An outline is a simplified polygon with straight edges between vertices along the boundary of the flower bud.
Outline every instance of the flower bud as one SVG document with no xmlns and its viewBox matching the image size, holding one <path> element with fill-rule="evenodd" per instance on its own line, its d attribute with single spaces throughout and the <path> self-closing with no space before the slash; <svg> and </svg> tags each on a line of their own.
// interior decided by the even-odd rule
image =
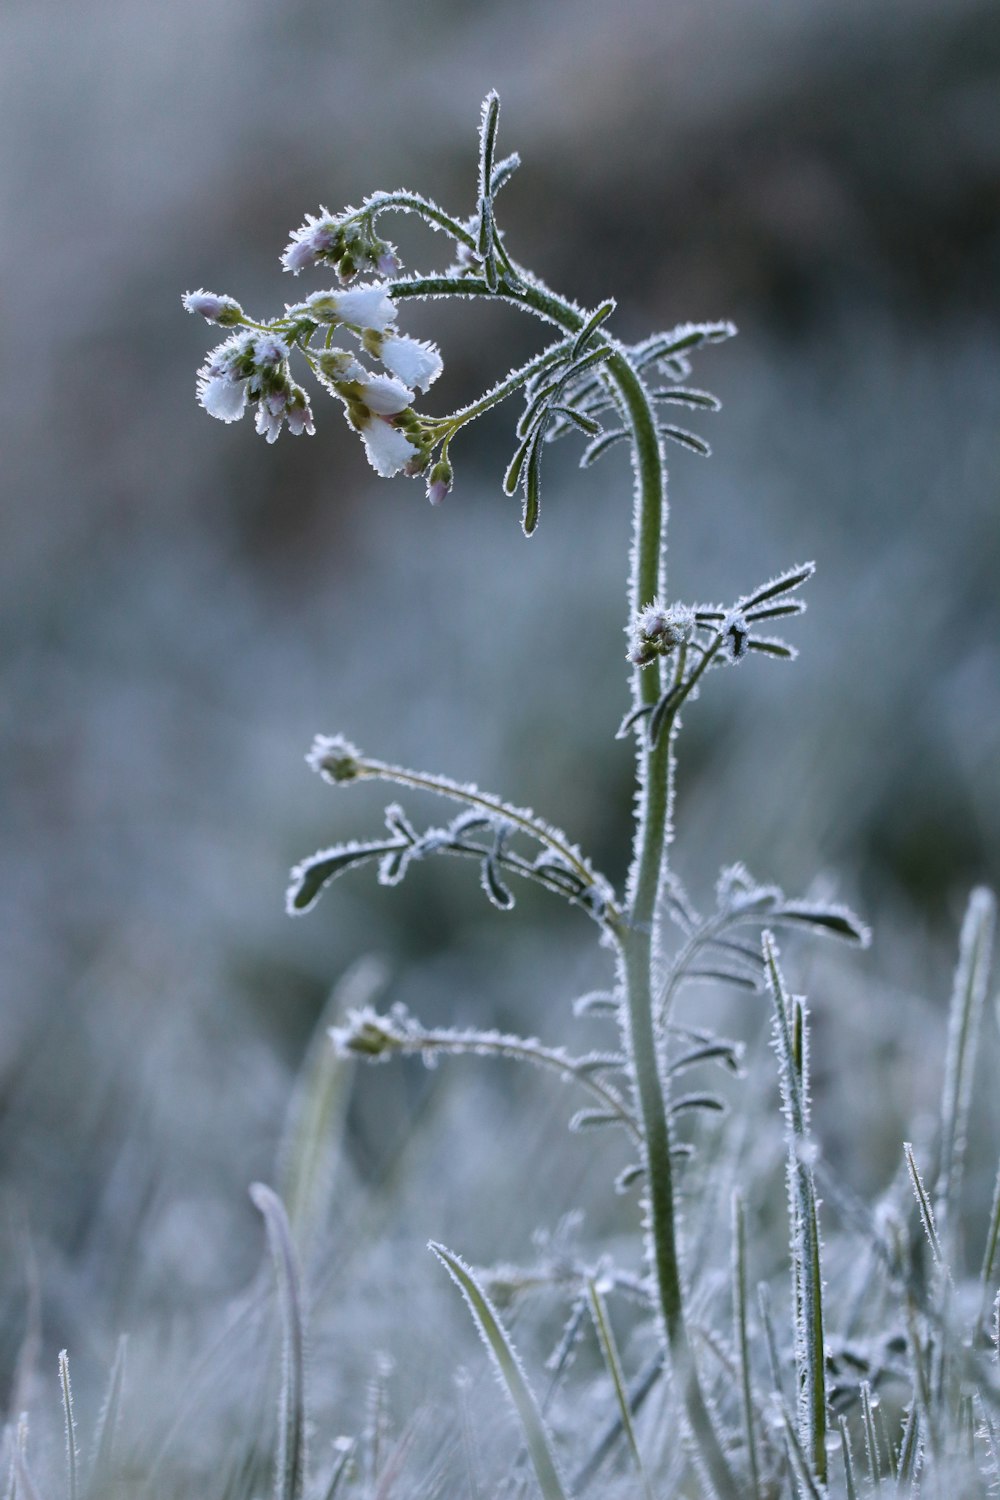
<svg viewBox="0 0 1000 1500">
<path fill-rule="evenodd" d="M 189 313 L 201 315 L 207 321 L 223 326 L 235 326 L 245 322 L 245 315 L 242 308 L 233 298 L 208 292 L 203 289 L 184 294 L 182 301 L 185 308 Z"/>
<path fill-rule="evenodd" d="M 730 662 L 734 663 L 742 659 L 746 654 L 749 646 L 750 630 L 745 617 L 738 611 L 733 611 L 724 620 L 721 628 L 723 639 L 723 648 Z"/>
<path fill-rule="evenodd" d="M 440 504 L 453 487 L 453 471 L 450 462 L 445 459 L 441 459 L 431 468 L 427 478 L 427 498 L 432 505 Z"/>
<path fill-rule="evenodd" d="M 360 752 L 343 736 L 330 736 L 318 735 L 305 759 L 310 767 L 320 773 L 326 781 L 337 784 L 347 783 L 359 778 L 364 774 L 360 761 Z"/>
</svg>

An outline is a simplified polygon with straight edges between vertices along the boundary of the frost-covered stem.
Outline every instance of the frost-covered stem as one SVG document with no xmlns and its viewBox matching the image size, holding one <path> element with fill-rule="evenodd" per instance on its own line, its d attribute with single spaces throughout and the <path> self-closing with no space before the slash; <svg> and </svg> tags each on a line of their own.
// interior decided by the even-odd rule
<svg viewBox="0 0 1000 1500">
<path fill-rule="evenodd" d="M 638 752 L 639 810 L 628 886 L 630 901 L 626 927 L 620 935 L 627 1021 L 627 1047 L 632 1062 L 645 1142 L 650 1250 L 671 1359 L 689 1423 L 712 1484 L 719 1496 L 736 1496 L 738 1490 L 701 1391 L 686 1323 L 677 1237 L 677 1214 L 671 1161 L 666 1086 L 660 1067 L 653 1004 L 654 966 L 658 950 L 658 905 L 665 874 L 673 787 L 674 726 L 651 747 L 643 736 Z M 608 369 L 619 388 L 632 428 L 636 497 L 629 597 L 630 616 L 665 590 L 666 473 L 652 409 L 644 384 L 624 357 L 609 360 Z M 654 705 L 662 688 L 657 671 L 636 669 L 635 691 L 639 703 Z"/>
<path fill-rule="evenodd" d="M 666 1090 L 659 1065 L 653 1004 L 658 899 L 666 873 L 674 760 L 673 727 L 652 746 L 640 744 L 637 770 L 641 799 L 628 886 L 630 897 L 628 915 L 610 919 L 618 944 L 625 1001 L 623 1025 L 643 1130 L 648 1204 L 649 1251 L 667 1343 L 691 1431 L 714 1489 L 722 1497 L 738 1497 L 738 1489 L 718 1439 L 698 1379 L 685 1319 L 676 1230 L 676 1206 L 671 1162 Z M 618 391 L 632 435 L 635 499 L 628 604 L 630 624 L 642 603 L 648 603 L 665 589 L 666 472 L 653 409 L 643 381 L 624 352 L 615 352 L 602 366 Z M 580 312 L 516 267 L 517 285 L 501 280 L 495 289 L 478 277 L 463 278 L 459 286 L 449 277 L 415 278 L 392 285 L 392 297 L 496 296 L 533 312 L 566 331 L 580 333 L 586 322 Z M 634 690 L 637 703 L 653 708 L 661 693 L 660 672 L 635 669 Z"/>
</svg>

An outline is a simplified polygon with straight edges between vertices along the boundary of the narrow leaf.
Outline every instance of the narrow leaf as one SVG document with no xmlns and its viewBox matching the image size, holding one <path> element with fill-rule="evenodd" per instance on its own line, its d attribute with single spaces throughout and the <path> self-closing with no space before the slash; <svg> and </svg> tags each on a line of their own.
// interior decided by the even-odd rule
<svg viewBox="0 0 1000 1500">
<path fill-rule="evenodd" d="M 578 334 L 571 353 L 571 360 L 575 361 L 584 351 L 591 337 L 596 330 L 614 311 L 616 307 L 615 299 L 609 299 L 598 307 L 588 319 Z"/>
<path fill-rule="evenodd" d="M 650 392 L 655 401 L 663 401 L 716 412 L 721 409 L 721 403 L 717 397 L 707 391 L 686 387 L 667 387 Z"/>
<path fill-rule="evenodd" d="M 941 1109 L 941 1162 L 936 1196 L 945 1234 L 952 1237 L 957 1222 L 967 1140 L 971 1092 L 981 1015 L 989 979 L 997 902 L 990 891 L 980 887 L 971 894 L 961 933 L 959 957 L 950 1008 L 947 1051 Z"/>
<path fill-rule="evenodd" d="M 505 911 L 511 910 L 515 905 L 515 898 L 511 890 L 500 878 L 497 870 L 495 858 L 492 853 L 484 857 L 481 863 L 481 884 L 492 904 Z"/>
<path fill-rule="evenodd" d="M 555 414 L 559 415 L 589 436 L 594 436 L 601 432 L 600 423 L 577 409 L 562 405 L 553 405 L 550 410 Z"/>
<path fill-rule="evenodd" d="M 589 467 L 615 444 L 626 439 L 629 435 L 625 429 L 615 429 L 606 432 L 592 441 L 585 449 L 579 461 L 579 467 L 584 468 Z"/>
<path fill-rule="evenodd" d="M 119 1340 L 109 1378 L 107 1390 L 97 1423 L 94 1441 L 94 1455 L 88 1488 L 89 1500 L 98 1500 L 99 1496 L 111 1490 L 117 1431 L 124 1388 L 127 1341 L 124 1335 Z"/>
<path fill-rule="evenodd" d="M 787 925 L 805 925 L 854 942 L 866 948 L 870 941 L 870 929 L 846 906 L 798 901 L 786 901 L 775 907 L 771 915 L 774 921 Z"/>
<path fill-rule="evenodd" d="M 940 1270 L 944 1268 L 943 1250 L 938 1233 L 933 1208 L 915 1160 L 912 1144 L 904 1141 L 904 1154 L 913 1192 L 916 1199 L 922 1225 L 936 1264 Z"/>
<path fill-rule="evenodd" d="M 524 463 L 532 440 L 530 435 L 520 443 L 505 473 L 503 484 L 504 493 L 513 497 L 518 488 Z"/>
<path fill-rule="evenodd" d="M 670 425 L 663 425 L 658 428 L 661 437 L 674 442 L 701 456 L 707 457 L 711 455 L 711 446 L 699 436 L 685 429 Z"/>
<path fill-rule="evenodd" d="M 578 1132 L 607 1125 L 622 1123 L 621 1116 L 611 1112 L 594 1109 L 579 1111 L 573 1115 L 569 1123 L 569 1129 L 574 1132 Z"/>
<path fill-rule="evenodd" d="M 653 749 L 657 745 L 665 727 L 672 719 L 675 711 L 683 699 L 685 692 L 685 683 L 676 683 L 658 700 L 650 715 L 648 730 L 648 743 Z"/>
<path fill-rule="evenodd" d="M 746 1245 L 745 1213 L 742 1197 L 738 1191 L 732 1195 L 732 1235 L 733 1253 L 732 1274 L 735 1335 L 739 1361 L 742 1419 L 747 1452 L 747 1460 L 753 1500 L 759 1500 L 760 1493 L 756 1438 L 756 1423 L 753 1401 L 747 1306 Z"/>
<path fill-rule="evenodd" d="M 693 1093 L 679 1097 L 671 1103 L 669 1112 L 671 1117 L 693 1111 L 726 1112 L 726 1102 L 717 1096 L 707 1093 Z"/>
<path fill-rule="evenodd" d="M 869 1480 L 877 1493 L 881 1491 L 882 1481 L 882 1465 L 878 1439 L 873 1416 L 870 1385 L 864 1380 L 860 1388 L 862 1411 L 862 1420 Z"/>
<path fill-rule="evenodd" d="M 652 1500 L 652 1491 L 644 1467 L 635 1432 L 619 1354 L 604 1299 L 595 1277 L 587 1277 L 587 1285 L 590 1310 L 604 1362 L 612 1381 L 620 1420 L 646 1500 Z"/>
<path fill-rule="evenodd" d="M 521 163 L 521 159 L 518 153 L 514 152 L 495 165 L 490 182 L 490 196 L 495 197 L 499 192 L 510 180 L 514 173 Z"/>
<path fill-rule="evenodd" d="M 841 1438 L 841 1445 L 845 1474 L 845 1486 L 846 1500 L 858 1500 L 858 1496 L 853 1455 L 850 1438 L 850 1433 L 845 1419 L 842 1415 L 838 1420 Z"/>
<path fill-rule="evenodd" d="M 623 1169 L 616 1177 L 614 1187 L 616 1193 L 623 1194 L 629 1190 L 635 1183 L 644 1178 L 646 1170 L 645 1166 L 639 1163 L 633 1163 Z"/>
<path fill-rule="evenodd" d="M 76 1439 L 76 1426 L 67 1350 L 62 1350 L 58 1357 L 58 1364 L 64 1416 L 67 1463 L 67 1491 L 69 1500 L 77 1500 L 78 1492 L 78 1462 L 79 1456 Z"/>
<path fill-rule="evenodd" d="M 798 654 L 797 649 L 778 639 L 765 637 L 751 637 L 747 643 L 747 649 L 756 653 L 784 660 L 795 660 Z"/>
<path fill-rule="evenodd" d="M 530 445 L 527 461 L 524 491 L 524 502 L 522 514 L 522 527 L 525 535 L 530 536 L 537 527 L 539 513 L 541 450 L 540 433 L 536 432 Z"/>
<path fill-rule="evenodd" d="M 287 896 L 287 910 L 293 914 L 305 913 L 314 905 L 326 885 L 348 870 L 380 857 L 397 847 L 396 843 L 383 840 L 361 844 L 354 842 L 319 851 L 292 868 Z"/>
<path fill-rule="evenodd" d="M 766 601 L 797 589 L 815 573 L 815 563 L 808 562 L 792 568 L 763 585 L 741 601 L 741 608 L 749 609 Z"/>
<path fill-rule="evenodd" d="M 279 1412 L 279 1443 L 276 1465 L 275 1500 L 302 1500 L 305 1487 L 306 1445 L 304 1377 L 304 1336 L 300 1272 L 285 1208 L 275 1192 L 261 1182 L 250 1187 L 250 1196 L 263 1217 L 274 1265 L 281 1316 L 283 1349 L 281 1392 Z"/>
<path fill-rule="evenodd" d="M 279 1155 L 281 1192 L 296 1245 L 304 1257 L 327 1221 L 330 1206 L 333 1176 L 346 1117 L 351 1077 L 351 1067 L 330 1043 L 329 1030 L 344 1021 L 349 1011 L 358 1011 L 372 1006 L 387 982 L 387 971 L 379 960 L 367 955 L 353 964 L 336 984 L 316 1024 L 297 1077 L 287 1112 Z"/>
<path fill-rule="evenodd" d="M 491 1303 L 470 1269 L 459 1257 L 442 1245 L 432 1242 L 429 1247 L 442 1263 L 458 1286 L 486 1343 L 496 1370 L 519 1416 L 527 1446 L 544 1500 L 568 1500 L 562 1483 L 542 1416 L 517 1355 Z"/>
</svg>

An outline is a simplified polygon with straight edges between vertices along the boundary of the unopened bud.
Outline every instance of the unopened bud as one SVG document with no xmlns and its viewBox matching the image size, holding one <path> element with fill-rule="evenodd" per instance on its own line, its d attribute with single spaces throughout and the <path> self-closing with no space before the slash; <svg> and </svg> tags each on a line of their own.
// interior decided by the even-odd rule
<svg viewBox="0 0 1000 1500">
<path fill-rule="evenodd" d="M 359 778 L 365 773 L 359 759 L 360 753 L 353 744 L 341 736 L 320 736 L 316 737 L 306 759 L 311 768 L 319 772 L 327 781 L 337 784 L 344 784 Z"/>
<path fill-rule="evenodd" d="M 185 294 L 182 300 L 185 308 L 189 313 L 200 315 L 208 321 L 223 326 L 235 326 L 245 322 L 245 315 L 242 308 L 233 298 L 208 292 L 203 289 Z"/>
<path fill-rule="evenodd" d="M 427 498 L 432 505 L 440 504 L 453 487 L 453 471 L 450 462 L 445 459 L 441 459 L 431 468 L 427 478 Z"/>
</svg>

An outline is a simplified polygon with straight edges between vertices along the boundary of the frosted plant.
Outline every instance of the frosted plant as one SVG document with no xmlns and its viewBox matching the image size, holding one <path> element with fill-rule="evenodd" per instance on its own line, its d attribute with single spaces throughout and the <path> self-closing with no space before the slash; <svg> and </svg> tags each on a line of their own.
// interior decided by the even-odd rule
<svg viewBox="0 0 1000 1500">
<path fill-rule="evenodd" d="M 569 1078 L 587 1100 L 571 1124 L 624 1130 L 636 1157 L 615 1185 L 641 1195 L 635 1221 L 643 1236 L 644 1276 L 572 1255 L 553 1257 L 537 1272 L 565 1290 L 572 1310 L 552 1368 L 560 1378 L 580 1337 L 594 1329 L 618 1413 L 571 1481 L 492 1297 L 528 1278 L 515 1268 L 476 1273 L 451 1249 L 432 1247 L 460 1288 L 521 1421 L 526 1449 L 545 1500 L 583 1491 L 615 1443 L 623 1444 L 643 1494 L 661 1493 L 637 1418 L 649 1392 L 669 1369 L 671 1408 L 685 1439 L 657 1457 L 675 1482 L 726 1497 L 824 1491 L 839 1369 L 856 1371 L 850 1397 L 877 1488 L 880 1445 L 902 1480 L 939 1455 L 944 1440 L 927 1391 L 944 1389 L 948 1373 L 963 1393 L 961 1432 L 980 1422 L 991 1435 L 996 1391 L 972 1380 L 972 1344 L 951 1338 L 948 1297 L 921 1285 L 909 1266 L 909 1242 L 855 1211 L 854 1222 L 908 1320 L 903 1373 L 912 1394 L 897 1452 L 870 1393 L 886 1366 L 871 1352 L 826 1336 L 817 1183 L 831 1191 L 809 1130 L 807 1009 L 784 985 L 771 932 L 801 927 L 864 944 L 868 932 L 847 907 L 791 898 L 736 865 L 722 871 L 710 913 L 698 912 L 671 864 L 676 752 L 682 712 L 722 670 L 796 655 L 773 628 L 802 614 L 812 563 L 792 564 L 726 604 L 673 601 L 666 571 L 667 445 L 708 454 L 706 441 L 669 417 L 675 407 L 714 413 L 718 400 L 690 382 L 692 360 L 733 335 L 730 323 L 688 323 L 629 345 L 612 333 L 613 299 L 589 310 L 557 294 L 515 260 L 497 224 L 496 203 L 519 158 L 496 158 L 499 101 L 492 93 L 483 104 L 475 210 L 456 217 L 414 192 L 377 192 L 356 208 L 308 215 L 280 257 L 287 273 L 331 271 L 338 280 L 263 321 L 254 321 L 234 299 L 200 290 L 184 297 L 185 308 L 230 331 L 198 370 L 197 397 L 210 416 L 232 423 L 254 408 L 256 428 L 266 439 L 314 433 L 312 402 L 293 369 L 337 399 L 378 474 L 422 478 L 431 503 L 441 502 L 454 486 L 452 444 L 469 422 L 514 397 L 523 402 L 503 490 L 520 495 L 522 528 L 529 537 L 538 525 L 543 454 L 560 438 L 583 438 L 582 467 L 624 442 L 631 452 L 634 485 L 625 624 L 633 700 L 617 734 L 634 742 L 637 791 L 631 862 L 623 890 L 616 889 L 569 836 L 525 807 L 475 786 L 371 757 L 341 735 L 318 735 L 306 759 L 333 787 L 374 780 L 435 794 L 458 810 L 441 825 L 418 829 L 396 801 L 386 808 L 384 833 L 319 850 L 292 871 L 288 910 L 307 912 L 335 877 L 369 864 L 389 887 L 434 854 L 473 860 L 486 897 L 502 911 L 514 906 L 517 882 L 531 881 L 584 911 L 615 958 L 615 989 L 580 998 L 577 1014 L 604 1015 L 617 1031 L 607 1050 L 582 1052 L 496 1031 L 426 1027 L 397 1005 L 382 1015 L 368 1002 L 349 1009 L 330 1033 L 338 1056 L 379 1062 L 397 1056 L 485 1055 L 532 1063 Z M 730 1348 L 699 1324 L 678 1204 L 678 1185 L 692 1147 L 678 1138 L 679 1118 L 719 1112 L 723 1101 L 710 1090 L 678 1091 L 690 1070 L 712 1065 L 739 1073 L 740 1048 L 723 1038 L 676 1024 L 673 1002 L 686 985 L 707 980 L 771 994 L 785 1120 L 791 1237 L 794 1400 L 785 1395 L 783 1362 L 766 1295 L 761 1297 L 759 1359 L 751 1351 L 744 1189 L 733 1204 L 734 1343 Z M 399 325 L 408 300 L 497 299 L 540 320 L 552 335 L 542 349 L 476 399 L 443 416 L 427 412 L 422 401 L 443 367 L 436 345 L 410 337 Z M 937 1206 L 950 1246 L 967 1132 L 972 1057 L 985 983 L 992 904 L 980 893 L 965 936 L 950 1047 Z M 392 212 L 414 214 L 451 243 L 452 262 L 439 273 L 406 275 L 381 225 Z M 637 1301 L 655 1323 L 659 1352 L 629 1386 L 608 1310 L 612 1293 Z M 303 1483 L 301 1360 L 284 1400 L 279 1491 L 297 1497 Z M 285 1214 L 272 1192 L 257 1187 L 288 1305 L 295 1282 Z M 981 1346 L 991 1310 L 1000 1212 L 995 1206 L 982 1279 L 982 1307 L 973 1341 Z M 941 1249 L 931 1204 L 909 1148 L 907 1160 L 936 1258 Z M 849 1431 L 842 1426 L 846 1493 L 857 1493 Z"/>
</svg>

